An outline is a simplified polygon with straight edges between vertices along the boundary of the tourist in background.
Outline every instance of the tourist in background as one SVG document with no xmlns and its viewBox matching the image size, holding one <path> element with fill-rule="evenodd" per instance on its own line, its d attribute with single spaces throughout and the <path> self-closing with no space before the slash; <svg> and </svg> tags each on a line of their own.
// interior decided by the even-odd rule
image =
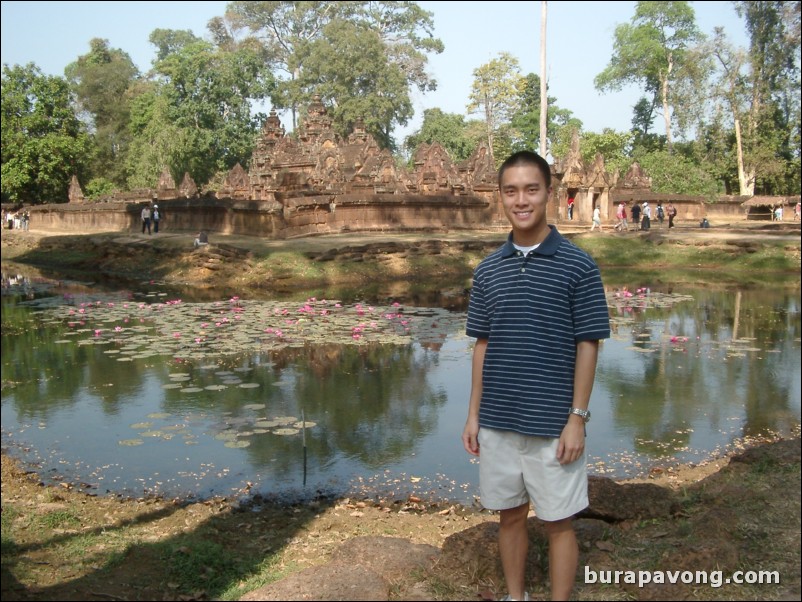
<svg viewBox="0 0 802 602">
<path fill-rule="evenodd" d="M 154 233 L 159 233 L 159 226 L 161 215 L 159 210 L 158 205 L 154 204 L 151 218 L 153 223 L 153 227 Z"/>
<path fill-rule="evenodd" d="M 598 205 L 593 209 L 592 224 L 590 231 L 592 231 L 598 226 L 599 231 L 603 233 L 603 229 L 601 219 L 600 209 Z"/>
<path fill-rule="evenodd" d="M 149 235 L 151 234 L 151 210 L 149 205 L 146 205 L 142 210 L 141 214 L 142 228 L 142 233 L 144 234 L 146 230 Z"/>
<path fill-rule="evenodd" d="M 640 205 L 635 201 L 632 208 L 632 215 L 633 223 L 636 229 L 638 228 L 640 223 L 641 209 Z"/>
<path fill-rule="evenodd" d="M 200 230 L 194 241 L 194 247 L 204 246 L 209 244 L 207 231 L 203 230 Z"/>
<path fill-rule="evenodd" d="M 650 230 L 651 213 L 651 209 L 647 201 L 643 201 L 641 225 L 640 229 L 646 231 Z"/>
<path fill-rule="evenodd" d="M 574 197 L 569 197 L 567 201 L 567 215 L 569 220 L 573 220 L 574 202 Z"/>
<path fill-rule="evenodd" d="M 667 207 L 668 223 L 668 228 L 671 229 L 674 225 L 674 221 L 676 214 L 677 216 L 677 211 L 673 204 L 670 201 Z"/>
<path fill-rule="evenodd" d="M 656 216 L 658 220 L 661 230 L 663 225 L 665 215 L 664 210 L 662 206 L 662 203 L 658 201 L 656 209 Z"/>
<path fill-rule="evenodd" d="M 628 231 L 626 208 L 625 204 L 622 200 L 618 206 L 616 215 L 618 222 L 615 227 L 615 230 L 620 231 Z"/>
</svg>

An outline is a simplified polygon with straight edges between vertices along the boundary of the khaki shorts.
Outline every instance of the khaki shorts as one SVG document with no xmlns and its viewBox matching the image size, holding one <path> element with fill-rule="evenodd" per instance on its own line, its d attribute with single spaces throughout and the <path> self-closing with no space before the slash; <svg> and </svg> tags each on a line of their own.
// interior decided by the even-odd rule
<svg viewBox="0 0 802 602">
<path fill-rule="evenodd" d="M 545 521 L 558 521 L 574 515 L 588 506 L 586 454 L 570 464 L 562 465 L 556 460 L 556 452 L 559 442 L 557 438 L 530 436 L 504 430 L 480 428 L 478 437 L 480 446 L 480 486 L 481 502 L 484 507 L 493 510 L 503 510 L 517 507 L 532 500 L 536 516 Z"/>
</svg>

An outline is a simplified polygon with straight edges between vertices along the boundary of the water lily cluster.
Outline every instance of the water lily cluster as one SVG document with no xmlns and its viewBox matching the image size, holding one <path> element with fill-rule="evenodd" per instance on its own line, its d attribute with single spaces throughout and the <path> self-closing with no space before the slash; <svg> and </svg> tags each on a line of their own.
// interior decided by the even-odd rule
<svg viewBox="0 0 802 602">
<path fill-rule="evenodd" d="M 376 343 L 387 344 L 408 344 L 419 335 L 431 337 L 433 328 L 453 330 L 461 329 L 461 317 L 446 310 L 435 308 L 419 308 L 405 309 L 400 303 L 378 306 L 359 303 L 345 304 L 335 300 L 311 298 L 302 303 L 275 301 L 245 300 L 236 295 L 224 301 L 186 303 L 179 299 L 149 303 L 137 301 L 129 297 L 94 299 L 71 296 L 63 298 L 54 306 L 53 301 L 47 302 L 46 319 L 66 323 L 67 329 L 65 343 L 78 339 L 80 344 L 112 344 L 136 350 L 147 355 L 169 354 L 182 361 L 193 360 L 248 351 L 260 352 L 315 343 L 357 345 Z"/>
</svg>

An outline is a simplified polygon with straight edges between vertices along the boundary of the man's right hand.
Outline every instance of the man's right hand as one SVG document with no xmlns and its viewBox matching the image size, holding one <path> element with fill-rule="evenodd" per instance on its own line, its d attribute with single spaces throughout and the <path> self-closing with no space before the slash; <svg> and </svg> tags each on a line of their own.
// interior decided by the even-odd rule
<svg viewBox="0 0 802 602">
<path fill-rule="evenodd" d="M 473 419 L 469 418 L 463 430 L 462 439 L 463 445 L 466 451 L 472 455 L 479 456 L 479 451 L 478 434 L 479 430 L 478 423 L 478 419 L 474 418 Z"/>
</svg>

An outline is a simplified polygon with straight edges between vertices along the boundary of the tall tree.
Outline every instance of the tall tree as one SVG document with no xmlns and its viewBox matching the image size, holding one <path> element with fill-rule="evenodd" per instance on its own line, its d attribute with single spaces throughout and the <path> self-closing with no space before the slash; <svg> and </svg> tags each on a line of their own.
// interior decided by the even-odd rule
<svg viewBox="0 0 802 602">
<path fill-rule="evenodd" d="M 4 202 L 52 203 L 65 202 L 72 176 L 77 175 L 80 179 L 85 175 L 91 143 L 83 125 L 76 115 L 70 100 L 69 86 L 64 78 L 44 75 L 36 65 L 31 63 L 25 66 L 3 67 L 2 88 L 0 95 L 2 142 L 2 197 Z"/>
<path fill-rule="evenodd" d="M 468 113 L 481 113 L 484 117 L 486 139 L 491 152 L 495 157 L 494 146 L 494 136 L 501 125 L 510 121 L 516 109 L 516 102 L 520 97 L 526 80 L 520 75 L 520 68 L 518 59 L 506 52 L 501 52 L 498 57 L 473 70 L 473 82 L 467 107 Z"/>
<path fill-rule="evenodd" d="M 780 175 L 769 170 L 771 164 L 764 166 L 756 155 L 750 162 L 746 157 L 748 150 L 744 152 L 746 183 L 753 174 L 752 191 L 754 188 L 758 165 L 767 191 L 774 189 L 784 189 L 790 184 L 799 182 L 800 131 L 800 2 L 766 1 L 762 2 L 736 2 L 736 9 L 740 15 L 744 16 L 750 39 L 749 53 L 748 100 L 744 137 L 751 139 L 753 153 L 770 147 L 775 156 L 791 168 L 789 173 Z M 792 190 L 799 191 L 798 183 Z"/>
<path fill-rule="evenodd" d="M 93 134 L 96 150 L 91 168 L 92 176 L 105 178 L 121 186 L 125 183 L 124 165 L 130 141 L 130 133 L 128 128 L 130 104 L 130 88 L 139 76 L 139 72 L 128 54 L 120 50 L 110 48 L 108 40 L 95 38 L 90 41 L 90 52 L 67 66 L 65 72 L 75 98 Z"/>
<path fill-rule="evenodd" d="M 385 111 L 382 126 L 373 133 L 388 144 L 394 122 L 406 125 L 411 105 L 409 90 L 413 86 L 423 91 L 435 89 L 436 83 L 426 72 L 427 52 L 443 52 L 443 43 L 432 36 L 433 27 L 432 14 L 422 9 L 414 2 L 401 1 L 301 2 L 276 1 L 260 2 L 236 1 L 228 4 L 226 17 L 236 28 L 247 28 L 265 47 L 270 66 L 285 76 L 279 78 L 277 91 L 272 100 L 276 108 L 288 108 L 292 110 L 294 129 L 298 108 L 310 102 L 315 95 L 325 96 L 316 84 L 327 84 L 341 95 L 337 100 L 338 105 L 364 105 L 368 96 L 381 105 L 386 105 L 385 96 L 395 95 L 398 114 L 394 120 Z M 326 67 L 323 62 L 332 56 L 331 44 L 355 58 L 348 42 L 335 39 L 340 34 L 353 43 L 353 35 L 359 32 L 377 37 L 358 41 L 365 48 L 369 46 L 380 53 L 386 64 L 382 65 L 371 57 L 358 57 L 362 69 L 373 69 L 354 74 L 353 65 L 345 66 L 343 61 L 337 61 L 343 68 Z M 352 103 L 347 86 L 359 77 L 375 80 L 373 92 L 366 94 L 363 86 L 355 92 L 356 102 Z M 350 111 L 336 111 L 345 119 Z M 315 65 L 310 74 L 303 73 L 311 65 Z M 346 124 L 339 121 L 338 126 L 342 129 Z"/>
<path fill-rule="evenodd" d="M 355 23 L 339 20 L 326 25 L 321 39 L 311 43 L 306 67 L 298 82 L 305 95 L 317 94 L 329 108 L 336 129 L 342 137 L 351 132 L 355 122 L 362 121 L 367 131 L 371 133 L 382 147 L 395 149 L 392 132 L 396 124 L 406 124 L 414 113 L 406 78 L 399 66 L 391 60 L 387 53 L 387 48 L 376 31 Z"/>
<path fill-rule="evenodd" d="M 541 156 L 545 157 L 547 152 L 547 132 L 548 110 L 547 82 L 546 67 L 546 45 L 547 23 L 547 4 L 546 0 L 542 0 L 541 5 L 541 42 L 540 63 L 541 71 L 540 94 L 540 115 L 539 124 L 540 152 Z"/>
<path fill-rule="evenodd" d="M 689 77 L 687 49 L 701 39 L 702 35 L 695 24 L 694 12 L 687 1 L 641 1 L 636 4 L 635 14 L 630 23 L 616 26 L 614 37 L 613 54 L 607 67 L 593 80 L 598 91 L 620 90 L 625 84 L 635 83 L 642 86 L 647 95 L 655 97 L 654 106 L 661 106 L 669 150 L 673 144 L 672 129 L 673 84 L 678 80 Z"/>
<path fill-rule="evenodd" d="M 266 67 L 261 47 L 245 43 L 224 49 L 184 32 L 168 30 L 154 30 L 150 39 L 159 50 L 153 69 L 156 78 L 151 89 L 136 102 L 132 125 L 136 138 L 136 155 L 129 163 L 129 178 L 132 185 L 151 185 L 166 165 L 178 182 L 186 171 L 200 184 L 207 182 L 217 171 L 229 169 L 237 163 L 248 165 L 260 119 L 252 114 L 251 101 L 265 98 L 273 91 L 273 80 Z"/>
<path fill-rule="evenodd" d="M 734 156 L 737 169 L 738 190 L 741 195 L 754 195 L 759 178 L 763 192 L 787 193 L 799 188 L 792 185 L 799 180 L 799 18 L 787 10 L 787 5 L 792 4 L 799 8 L 799 2 L 762 2 L 758 3 L 736 3 L 737 10 L 744 18 L 750 38 L 749 50 L 732 47 L 722 28 L 716 28 L 713 38 L 702 48 L 702 52 L 714 57 L 717 67 L 711 88 L 714 95 L 722 101 L 729 115 L 734 134 Z"/>
<path fill-rule="evenodd" d="M 543 144 L 540 139 L 541 135 L 541 113 L 543 105 L 547 104 L 545 135 L 548 139 L 547 145 L 553 156 L 558 156 L 553 145 L 558 144 L 557 139 L 560 130 L 570 124 L 575 130 L 581 130 L 582 122 L 574 117 L 572 111 L 558 107 L 555 97 L 549 97 L 547 103 L 543 103 L 541 99 L 542 81 L 537 74 L 529 73 L 522 79 L 519 96 L 515 104 L 515 110 L 511 118 L 512 133 L 513 137 L 511 150 L 516 150 L 543 148 Z M 560 146 L 561 153 L 568 149 Z M 566 137 L 570 144 L 570 134 Z"/>
</svg>

